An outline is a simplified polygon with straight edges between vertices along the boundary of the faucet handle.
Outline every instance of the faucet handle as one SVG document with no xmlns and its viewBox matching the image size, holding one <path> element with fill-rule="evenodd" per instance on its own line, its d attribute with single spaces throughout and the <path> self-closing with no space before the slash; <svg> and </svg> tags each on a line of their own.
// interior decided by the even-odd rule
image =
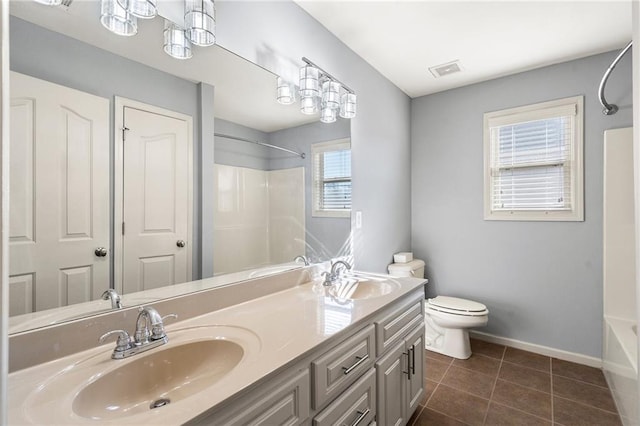
<svg viewBox="0 0 640 426">
<path fill-rule="evenodd" d="M 118 337 L 115 351 L 123 351 L 129 348 L 131 344 L 131 340 L 130 336 L 128 332 L 124 330 L 113 330 L 103 334 L 99 339 L 100 344 L 109 337 L 114 334 L 118 334 Z"/>
<path fill-rule="evenodd" d="M 177 319 L 178 317 L 178 315 L 174 313 L 173 313 L 166 315 L 161 317 L 163 324 L 166 319 Z"/>
</svg>

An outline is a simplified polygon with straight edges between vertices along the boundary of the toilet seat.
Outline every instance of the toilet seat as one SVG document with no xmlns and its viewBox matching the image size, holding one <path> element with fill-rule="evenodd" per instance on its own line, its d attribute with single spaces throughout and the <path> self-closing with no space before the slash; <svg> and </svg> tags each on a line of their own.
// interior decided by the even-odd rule
<svg viewBox="0 0 640 426">
<path fill-rule="evenodd" d="M 428 309 L 430 309 L 449 314 L 465 316 L 483 316 L 489 314 L 486 306 L 480 303 L 464 299 L 445 296 L 439 296 L 427 300 Z"/>
</svg>

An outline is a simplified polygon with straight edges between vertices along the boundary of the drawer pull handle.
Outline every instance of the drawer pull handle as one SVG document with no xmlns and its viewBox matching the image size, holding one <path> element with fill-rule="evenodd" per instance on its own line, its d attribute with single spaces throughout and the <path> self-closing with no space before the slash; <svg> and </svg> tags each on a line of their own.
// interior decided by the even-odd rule
<svg viewBox="0 0 640 426">
<path fill-rule="evenodd" d="M 409 354 L 410 348 L 408 352 L 403 352 L 402 354 L 407 356 L 407 371 L 404 371 L 403 369 L 402 373 L 407 374 L 408 378 L 410 378 L 411 374 L 411 363 L 410 352 Z"/>
<path fill-rule="evenodd" d="M 414 343 L 411 347 L 412 361 L 411 365 L 411 369 L 412 375 L 415 375 L 415 345 Z"/>
<path fill-rule="evenodd" d="M 341 367 L 343 368 L 345 376 L 355 369 L 369 358 L 368 354 L 366 355 L 362 357 L 356 356 L 357 361 L 352 365 L 349 367 Z"/>
<path fill-rule="evenodd" d="M 356 426 L 370 413 L 370 409 L 368 407 L 364 412 L 358 411 L 357 410 L 357 414 L 359 414 L 359 416 L 354 422 L 352 425 L 352 426 Z"/>
</svg>

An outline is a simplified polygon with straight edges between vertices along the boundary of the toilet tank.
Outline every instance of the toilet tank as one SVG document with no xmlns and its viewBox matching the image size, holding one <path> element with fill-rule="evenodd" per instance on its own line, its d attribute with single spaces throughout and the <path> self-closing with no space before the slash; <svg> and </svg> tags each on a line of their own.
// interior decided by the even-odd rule
<svg viewBox="0 0 640 426">
<path fill-rule="evenodd" d="M 388 265 L 388 269 L 389 275 L 397 277 L 409 277 L 424 278 L 424 274 L 425 262 L 419 259 L 415 259 L 411 261 L 406 263 L 393 263 Z"/>
</svg>

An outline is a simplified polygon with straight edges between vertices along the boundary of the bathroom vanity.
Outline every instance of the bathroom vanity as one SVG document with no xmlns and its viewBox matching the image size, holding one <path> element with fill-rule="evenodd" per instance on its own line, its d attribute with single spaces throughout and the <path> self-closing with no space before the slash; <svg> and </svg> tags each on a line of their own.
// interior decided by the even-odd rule
<svg viewBox="0 0 640 426">
<path fill-rule="evenodd" d="M 85 424 L 98 422 L 108 424 L 361 424 L 405 424 L 424 396 L 424 337 L 423 286 L 426 280 L 355 273 L 357 283 L 346 288 L 326 287 L 306 269 L 273 277 L 256 279 L 185 296 L 191 300 L 175 301 L 174 306 L 193 305 L 214 295 L 224 299 L 225 289 L 236 294 L 245 293 L 279 279 L 281 284 L 273 292 L 239 302 L 235 301 L 222 308 L 166 325 L 169 343 L 144 353 L 118 360 L 110 359 L 115 343 L 98 346 L 14 372 L 9 377 L 9 420 L 11 424 Z M 156 306 L 161 315 L 171 314 L 171 299 Z M 135 315 L 128 315 L 128 330 L 133 329 Z M 85 320 L 84 328 L 91 327 L 91 320 Z M 65 332 L 53 326 L 51 332 Z M 182 318 L 190 316 L 181 308 Z"/>
</svg>

